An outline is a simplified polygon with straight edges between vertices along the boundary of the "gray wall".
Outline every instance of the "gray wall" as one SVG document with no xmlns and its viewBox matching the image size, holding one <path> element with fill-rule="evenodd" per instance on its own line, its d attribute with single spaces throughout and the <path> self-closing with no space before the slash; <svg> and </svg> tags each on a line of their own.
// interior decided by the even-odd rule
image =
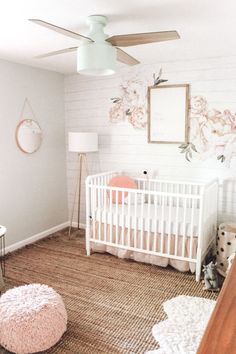
<svg viewBox="0 0 236 354">
<path fill-rule="evenodd" d="M 66 181 L 64 115 L 63 82 L 63 75 L 43 70 L 0 60 L 0 203 L 0 223 L 6 226 L 8 230 L 6 241 L 7 245 L 20 241 L 64 222 L 68 220 Z M 20 119 L 20 115 L 25 97 L 29 99 L 43 132 L 43 140 L 40 150 L 31 155 L 22 153 L 15 144 L 15 130 Z"/>
</svg>

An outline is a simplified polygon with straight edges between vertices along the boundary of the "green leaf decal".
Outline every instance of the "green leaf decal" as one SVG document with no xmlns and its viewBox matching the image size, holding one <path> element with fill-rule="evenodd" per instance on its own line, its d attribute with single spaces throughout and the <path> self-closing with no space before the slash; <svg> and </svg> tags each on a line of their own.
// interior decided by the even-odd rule
<svg viewBox="0 0 236 354">
<path fill-rule="evenodd" d="M 192 149 L 194 152 L 198 152 L 194 144 L 192 142 L 191 144 Z"/>
<path fill-rule="evenodd" d="M 227 158 L 223 155 L 219 155 L 218 157 L 217 155 L 217 160 L 221 161 L 222 164 L 226 159 Z"/>
<path fill-rule="evenodd" d="M 193 157 L 193 152 L 198 152 L 194 144 L 189 142 L 187 143 L 183 143 L 177 148 L 181 149 L 180 153 L 185 154 L 185 157 L 187 161 L 191 162 L 191 160 Z"/>
<path fill-rule="evenodd" d="M 125 112 L 126 115 L 131 115 L 131 110 L 129 109 L 128 108 Z"/>
<path fill-rule="evenodd" d="M 157 78 L 155 73 L 153 74 L 154 86 L 156 86 L 160 84 L 169 81 L 166 79 L 161 79 L 162 71 L 162 67 L 159 71 L 158 76 L 157 74 Z"/>
<path fill-rule="evenodd" d="M 110 99 L 114 102 L 112 103 L 117 103 L 121 101 L 122 100 L 118 97 L 115 97 Z"/>
</svg>

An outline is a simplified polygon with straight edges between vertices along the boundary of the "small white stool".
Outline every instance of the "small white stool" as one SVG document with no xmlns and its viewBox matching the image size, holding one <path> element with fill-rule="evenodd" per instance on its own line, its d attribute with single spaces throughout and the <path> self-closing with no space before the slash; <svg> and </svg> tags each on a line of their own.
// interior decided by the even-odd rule
<svg viewBox="0 0 236 354">
<path fill-rule="evenodd" d="M 225 277 L 226 275 L 226 271 L 228 267 L 228 260 L 231 255 L 236 252 L 236 223 L 223 223 L 219 225 L 217 240 L 216 244 L 217 248 L 217 255 L 216 259 L 217 263 L 217 269 L 220 274 Z"/>
</svg>

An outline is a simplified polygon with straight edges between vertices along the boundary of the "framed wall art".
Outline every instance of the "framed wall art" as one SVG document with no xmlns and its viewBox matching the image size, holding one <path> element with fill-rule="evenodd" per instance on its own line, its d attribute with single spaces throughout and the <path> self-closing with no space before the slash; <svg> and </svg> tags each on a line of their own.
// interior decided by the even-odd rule
<svg viewBox="0 0 236 354">
<path fill-rule="evenodd" d="M 189 96 L 189 84 L 181 84 L 179 85 L 174 85 L 152 86 L 148 88 L 148 142 L 151 143 L 183 143 L 188 141 L 188 124 Z"/>
</svg>

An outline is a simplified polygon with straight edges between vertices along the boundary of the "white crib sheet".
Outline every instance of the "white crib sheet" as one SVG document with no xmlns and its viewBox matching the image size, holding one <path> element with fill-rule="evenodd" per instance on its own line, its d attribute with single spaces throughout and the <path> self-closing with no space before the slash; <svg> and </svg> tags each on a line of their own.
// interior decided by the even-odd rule
<svg viewBox="0 0 236 354">
<path fill-rule="evenodd" d="M 177 208 L 172 206 L 171 212 L 169 206 L 165 206 L 163 212 L 161 206 L 157 206 L 156 215 L 155 219 L 155 204 L 150 204 L 150 209 L 149 213 L 150 217 L 148 226 L 148 204 L 143 204 L 143 219 L 141 216 L 142 212 L 141 209 L 141 205 L 138 205 L 136 213 L 137 217 L 136 226 L 137 230 L 140 230 L 160 233 L 173 234 L 190 237 L 192 235 L 197 238 L 199 231 L 199 209 L 195 208 L 193 212 L 193 227 L 191 227 L 192 213 L 192 208 L 186 208 L 185 223 L 185 228 L 184 225 L 184 207 L 178 207 L 178 220 L 176 220 L 177 214 Z M 130 227 L 131 229 L 135 229 L 135 210 L 132 204 L 130 208 L 130 222 L 128 219 L 128 206 L 124 205 L 123 213 L 121 204 L 116 210 L 116 205 L 112 205 L 112 211 L 107 207 L 106 212 L 104 208 L 97 208 L 95 215 L 95 220 L 104 223 L 122 226 L 124 224 L 125 227 Z M 171 221 L 169 224 L 169 218 Z"/>
</svg>

